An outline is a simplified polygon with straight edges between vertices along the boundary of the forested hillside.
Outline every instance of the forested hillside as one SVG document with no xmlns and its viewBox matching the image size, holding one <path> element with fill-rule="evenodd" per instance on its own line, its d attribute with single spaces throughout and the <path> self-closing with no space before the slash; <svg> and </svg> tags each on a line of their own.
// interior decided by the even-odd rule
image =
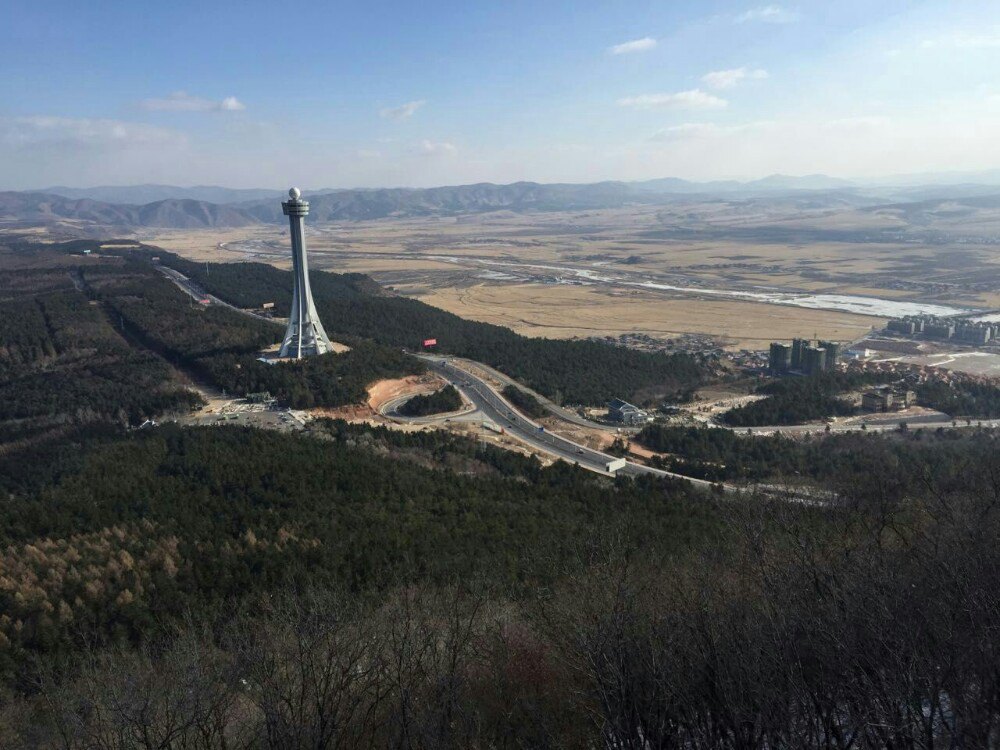
<svg viewBox="0 0 1000 750">
<path fill-rule="evenodd" d="M 48 438 L 69 439 L 82 425 L 111 424 L 126 428 L 172 412 L 184 413 L 203 402 L 194 387 L 182 384 L 191 376 L 238 396 L 255 391 L 269 391 L 282 402 L 294 407 L 331 406 L 362 402 L 372 381 L 424 372 L 424 364 L 393 347 L 358 339 L 347 353 L 274 364 L 258 361 L 259 350 L 281 340 L 282 326 L 222 307 L 197 305 L 145 262 L 113 258 L 87 259 L 29 245 L 23 251 L 29 267 L 0 272 L 0 448 Z"/>
<path fill-rule="evenodd" d="M 376 330 L 381 321 L 400 339 L 451 317 L 381 293 L 364 278 L 317 274 L 329 311 L 343 312 L 350 353 L 277 367 L 256 362 L 256 350 L 280 337 L 280 326 L 229 310 L 194 304 L 139 258 L 57 262 L 45 269 L 0 273 L 0 385 L 5 418 L 0 429 L 0 747 L 72 750 L 151 748 L 544 748 L 976 748 L 993 746 L 1000 733 L 998 634 L 1000 630 L 1000 524 L 995 467 L 1000 464 L 1000 438 L 991 430 L 755 438 L 725 430 L 648 426 L 636 439 L 665 455 L 661 465 L 707 478 L 799 484 L 795 502 L 780 502 L 781 493 L 718 493 L 652 477 L 610 479 L 438 432 L 408 433 L 317 419 L 302 435 L 229 426 L 122 428 L 192 400 L 170 363 L 234 390 L 272 389 L 292 401 L 356 399 L 367 379 L 420 366 Z M 497 328 L 456 325 L 456 344 L 495 357 L 540 346 L 548 370 L 525 374 L 544 381 L 571 366 L 620 365 L 628 351 L 540 345 Z M 632 386 L 656 390 L 680 360 L 644 357 Z M 833 398 L 850 383 L 801 380 L 770 386 L 772 400 L 804 387 Z M 273 268 L 233 265 L 233 293 L 255 286 L 241 274 L 287 279 Z M 978 408 L 990 408 L 991 392 L 951 389 L 936 398 L 974 398 Z M 590 368 L 578 388 L 604 388 L 606 374 Z M 393 312 L 414 311 L 411 322 L 393 322 Z"/>
<path fill-rule="evenodd" d="M 268 391 L 280 401 L 293 407 L 336 406 L 365 401 L 369 384 L 380 379 L 424 372 L 424 364 L 396 349 L 368 341 L 358 340 L 349 352 L 286 362 L 266 363 L 259 360 L 259 351 L 280 341 L 283 329 L 277 324 L 220 306 L 197 306 L 173 284 L 146 264 L 131 262 L 115 271 L 83 274 L 89 289 L 121 318 L 128 333 L 147 346 L 200 375 L 234 395 L 242 395 L 248 392 Z"/>
<path fill-rule="evenodd" d="M 386 294 L 371 278 L 357 274 L 340 275 L 326 272 L 311 273 L 313 296 L 327 332 L 336 337 L 360 337 L 396 347 L 418 349 L 425 338 L 437 338 L 439 350 L 490 364 L 553 400 L 577 404 L 601 404 L 612 398 L 622 397 L 645 403 L 673 395 L 698 383 L 704 369 L 689 355 L 640 352 L 596 342 L 555 340 L 523 337 L 506 328 L 467 320 L 415 300 Z M 192 278 L 219 297 L 243 308 L 258 308 L 265 302 L 274 302 L 279 314 L 286 314 L 291 294 L 291 274 L 268 265 L 251 263 L 200 265 L 161 251 L 160 260 Z"/>
<path fill-rule="evenodd" d="M 0 662 L 14 694 L 0 711 L 6 745 L 80 748 L 134 727 L 196 747 L 320 747 L 466 748 L 631 746 L 740 748 L 829 747 L 831 731 L 853 738 L 859 747 L 989 747 L 1000 722 L 995 696 L 997 613 L 1000 609 L 1000 526 L 990 468 L 1000 460 L 995 441 L 969 447 L 962 465 L 932 464 L 905 494 L 879 492 L 911 467 L 887 462 L 868 493 L 828 507 L 770 503 L 750 496 L 716 502 L 672 484 L 604 480 L 563 465 L 543 470 L 529 459 L 486 451 L 452 437 L 406 435 L 329 422 L 326 441 L 235 428 L 163 429 L 85 446 L 83 460 L 33 492 L 14 494 L 0 523 L 3 557 Z M 438 455 L 453 456 L 461 470 L 427 468 Z"/>
<path fill-rule="evenodd" d="M 843 398 L 843 394 L 877 384 L 891 382 L 899 378 L 889 373 L 849 371 L 845 372 L 827 372 L 805 377 L 787 377 L 768 381 L 756 390 L 767 398 L 731 410 L 722 415 L 722 422 L 733 427 L 797 424 L 832 417 L 854 415 L 861 411 L 857 405 Z M 1000 387 L 971 378 L 953 377 L 951 382 L 932 380 L 913 385 L 918 403 L 954 417 L 989 418 L 1000 416 Z"/>
<path fill-rule="evenodd" d="M 734 427 L 747 426 L 796 424 L 836 416 L 847 416 L 858 412 L 858 407 L 840 397 L 845 391 L 889 380 L 891 376 L 868 373 L 853 373 L 827 372 L 804 377 L 788 377 L 767 382 L 757 390 L 768 397 L 725 412 L 722 418 L 723 423 Z"/>
<path fill-rule="evenodd" d="M 936 409 L 956 418 L 980 418 L 991 419 L 1000 417 L 1000 388 L 993 382 L 979 382 L 975 380 L 962 378 L 950 383 L 935 381 L 920 384 L 917 388 L 917 396 L 921 403 L 931 408 Z"/>
<path fill-rule="evenodd" d="M 457 411 L 462 405 L 462 398 L 458 391 L 452 385 L 448 385 L 430 394 L 419 394 L 407 400 L 403 405 L 399 407 L 398 412 L 403 415 L 413 417 Z"/>
<path fill-rule="evenodd" d="M 0 303 L 0 444 L 28 440 L 86 424 L 105 421 L 126 427 L 169 411 L 185 411 L 202 401 L 197 394 L 180 385 L 167 363 L 152 354 L 129 346 L 101 308 L 75 288 L 65 268 L 56 273 L 47 270 L 36 273 L 0 272 L 0 295 L 13 299 Z"/>
<path fill-rule="evenodd" d="M 235 427 L 180 428 L 173 426 L 84 444 L 82 461 L 74 459 L 50 481 L 14 494 L 5 504 L 0 526 L 0 613 L 0 663 L 8 686 L 23 678 L 30 654 L 55 654 L 83 638 L 123 642 L 144 640 L 191 611 L 205 616 L 232 597 L 315 586 L 341 586 L 357 592 L 381 589 L 389 582 L 446 581 L 483 575 L 505 584 L 543 577 L 559 569 L 557 562 L 620 514 L 639 514 L 647 538 L 682 540 L 715 528 L 707 513 L 690 503 L 685 488 L 661 483 L 617 485 L 563 464 L 542 471 L 533 461 L 444 436 L 415 437 L 331 424 L 324 440 Z M 457 449 L 465 456 L 467 474 L 423 467 L 423 459 Z M 385 460 L 385 453 L 399 450 L 399 460 Z"/>
<path fill-rule="evenodd" d="M 535 419 L 545 416 L 547 414 L 547 410 L 541 402 L 533 395 L 513 385 L 506 385 L 502 391 L 502 395 L 521 412 L 530 418 Z"/>
<path fill-rule="evenodd" d="M 890 484 L 896 494 L 916 490 L 925 480 L 928 470 L 941 477 L 968 471 L 972 457 L 984 452 L 1000 452 L 1000 441 L 993 430 L 914 429 L 885 435 L 854 433 L 789 437 L 778 435 L 749 437 L 730 430 L 653 424 L 643 428 L 633 439 L 641 445 L 667 455 L 655 461 L 655 465 L 690 476 L 712 480 L 740 480 L 803 483 L 856 495 L 885 491 Z"/>
</svg>

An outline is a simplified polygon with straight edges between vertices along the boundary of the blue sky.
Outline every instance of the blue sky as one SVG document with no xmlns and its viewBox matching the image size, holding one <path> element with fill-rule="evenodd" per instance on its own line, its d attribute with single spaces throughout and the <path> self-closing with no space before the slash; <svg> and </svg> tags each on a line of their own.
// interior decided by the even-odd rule
<svg viewBox="0 0 1000 750">
<path fill-rule="evenodd" d="M 50 2 L 3 5 L 0 21 L 0 188 L 139 183 L 331 187 L 452 184 L 482 181 L 586 181 L 677 176 L 693 179 L 753 178 L 772 173 L 825 173 L 847 177 L 1000 167 L 1000 3 L 994 2 L 642 2 L 541 1 L 521 2 L 230 3 Z"/>
</svg>

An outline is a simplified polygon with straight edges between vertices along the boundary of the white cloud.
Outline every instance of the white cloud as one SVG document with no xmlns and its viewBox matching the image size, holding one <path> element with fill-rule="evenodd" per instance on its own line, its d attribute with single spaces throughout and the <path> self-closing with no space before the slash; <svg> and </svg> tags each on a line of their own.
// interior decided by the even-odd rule
<svg viewBox="0 0 1000 750">
<path fill-rule="evenodd" d="M 779 123 L 769 120 L 761 120 L 740 124 L 723 126 L 712 123 L 683 123 L 662 129 L 653 134 L 648 140 L 656 142 L 663 142 L 687 140 L 692 141 L 702 141 L 721 138 L 754 132 L 763 132 L 776 127 Z"/>
<path fill-rule="evenodd" d="M 658 130 L 652 135 L 649 140 L 654 141 L 666 141 L 677 140 L 687 138 L 699 138 L 710 137 L 722 133 L 725 129 L 720 126 L 709 123 L 683 123 Z"/>
<path fill-rule="evenodd" d="M 757 22 L 776 23 L 790 23 L 798 20 L 799 16 L 798 12 L 787 9 L 781 6 L 773 4 L 750 9 L 734 17 L 737 23 Z"/>
<path fill-rule="evenodd" d="M 216 101 L 190 95 L 184 91 L 177 91 L 164 98 L 151 98 L 140 101 L 140 107 L 148 111 L 192 112 L 233 111 L 241 111 L 246 109 L 245 105 L 233 96 L 226 97 L 220 101 Z"/>
<path fill-rule="evenodd" d="M 657 46 L 657 42 L 654 38 L 648 37 L 633 40 L 612 46 L 608 48 L 608 52 L 613 55 L 618 55 L 629 54 L 651 50 Z"/>
<path fill-rule="evenodd" d="M 701 80 L 708 86 L 715 89 L 727 89 L 732 88 L 745 79 L 750 80 L 758 80 L 767 78 L 768 74 L 766 70 L 760 69 L 749 69 L 745 67 L 722 70 L 709 72 L 703 76 Z"/>
<path fill-rule="evenodd" d="M 107 119 L 75 118 L 35 115 L 10 117 L 0 116 L 0 162 L 3 166 L 1 180 L 7 182 L 16 180 L 24 187 L 40 187 L 53 184 L 138 183 L 144 181 L 167 182 L 170 176 L 186 169 L 199 160 L 193 159 L 187 136 L 177 131 L 141 123 Z"/>
<path fill-rule="evenodd" d="M 829 127 L 841 130 L 867 130 L 888 127 L 892 125 L 892 120 L 884 116 L 855 116 L 853 117 L 847 117 L 831 119 L 825 124 Z"/>
<path fill-rule="evenodd" d="M 936 37 L 925 39 L 920 45 L 926 49 L 942 49 L 946 48 L 967 50 L 984 49 L 992 49 L 1000 47 L 1000 28 L 985 32 L 956 32 Z"/>
<path fill-rule="evenodd" d="M 235 97 L 231 96 L 223 99 L 220 105 L 220 109 L 227 111 L 241 111 L 246 109 L 245 105 Z"/>
<path fill-rule="evenodd" d="M 620 168 L 633 179 L 664 174 L 712 179 L 734 176 L 760 176 L 773 173 L 796 174 L 823 173 L 842 176 L 869 177 L 905 172 L 962 171 L 1000 163 L 1000 142 L 994 137 L 1000 124 L 1000 108 L 980 101 L 976 119 L 970 123 L 958 112 L 936 111 L 917 116 L 860 115 L 831 118 L 822 114 L 778 120 L 761 120 L 729 125 L 692 122 L 675 125 L 655 133 L 631 155 L 619 157 Z"/>
<path fill-rule="evenodd" d="M 379 111 L 380 118 L 393 120 L 404 120 L 409 118 L 419 109 L 426 104 L 426 100 L 416 100 L 394 107 L 384 108 Z"/>
<path fill-rule="evenodd" d="M 183 135 L 175 131 L 139 123 L 105 119 L 71 118 L 44 116 L 26 116 L 22 117 L 0 117 L 0 143 L 15 148 L 29 148 L 39 146 L 60 146 L 86 148 L 120 147 L 154 145 L 183 145 L 186 141 Z"/>
<path fill-rule="evenodd" d="M 656 142 L 683 141 L 690 143 L 697 141 L 719 141 L 725 139 L 734 139 L 735 144 L 742 138 L 771 136 L 776 149 L 783 142 L 801 141 L 818 143 L 827 137 L 855 138 L 860 134 L 889 134 L 900 125 L 890 118 L 878 115 L 862 115 L 841 118 L 814 120 L 772 120 L 764 119 L 729 125 L 720 125 L 713 123 L 691 122 L 683 123 L 664 128 L 653 134 L 648 140 Z"/>
<path fill-rule="evenodd" d="M 617 101 L 618 106 L 640 109 L 719 109 L 727 106 L 726 100 L 697 89 L 672 93 L 648 94 L 622 98 Z"/>
<path fill-rule="evenodd" d="M 435 142 L 425 139 L 419 145 L 419 153 L 426 156 L 451 155 L 457 152 L 456 146 L 447 142 Z"/>
</svg>

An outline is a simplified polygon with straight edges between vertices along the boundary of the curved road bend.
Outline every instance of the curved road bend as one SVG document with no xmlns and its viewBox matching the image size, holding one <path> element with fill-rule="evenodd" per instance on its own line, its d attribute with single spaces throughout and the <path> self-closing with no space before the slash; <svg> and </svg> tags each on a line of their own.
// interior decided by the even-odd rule
<svg viewBox="0 0 1000 750">
<path fill-rule="evenodd" d="M 472 422 L 476 421 L 475 416 L 480 412 L 475 405 L 463 404 L 463 408 L 452 412 L 434 414 L 423 416 L 408 416 L 400 414 L 398 410 L 416 394 L 409 394 L 396 397 L 385 402 L 377 409 L 380 415 L 403 423 L 419 425 L 428 424 L 435 424 L 443 421 L 455 421 Z"/>
<path fill-rule="evenodd" d="M 444 357 L 419 354 L 431 370 L 441 375 L 454 384 L 483 414 L 497 425 L 523 442 L 539 450 L 595 472 L 607 475 L 606 465 L 617 457 L 581 445 L 546 430 L 520 413 L 484 380 L 478 376 L 452 364 Z M 715 483 L 628 462 L 619 472 L 628 475 L 649 474 L 683 480 L 705 488 L 713 488 Z M 726 489 L 735 490 L 737 488 L 723 485 Z"/>
<path fill-rule="evenodd" d="M 481 370 L 505 385 L 510 385 L 530 394 L 555 416 L 564 421 L 583 427 L 605 431 L 610 429 L 609 425 L 595 422 L 582 417 L 574 411 L 560 406 L 501 372 L 483 363 L 452 356 L 445 357 L 452 362 L 456 362 L 467 367 L 461 367 L 464 371 L 469 367 Z M 633 431 L 626 429 L 622 431 L 625 435 Z"/>
<path fill-rule="evenodd" d="M 483 379 L 473 373 L 448 363 L 445 357 L 414 354 L 426 362 L 429 368 L 454 383 L 474 406 L 497 425 L 532 447 L 597 473 L 608 475 L 607 464 L 618 458 L 578 444 L 550 432 L 523 416 Z M 191 279 L 168 266 L 156 265 L 157 269 L 189 295 L 198 300 L 206 298 L 213 304 L 218 304 L 254 317 L 264 317 L 236 307 L 213 295 L 209 294 Z M 646 474 L 683 480 L 705 489 L 713 489 L 720 486 L 726 491 L 737 492 L 741 489 L 733 485 L 715 483 L 633 463 L 627 461 L 620 473 L 632 476 Z M 557 407 L 557 416 L 573 417 L 569 420 L 587 426 L 600 426 L 588 422 L 577 415 Z"/>
<path fill-rule="evenodd" d="M 608 425 L 593 422 L 582 417 L 571 410 L 561 407 L 495 369 L 483 363 L 451 356 L 430 357 L 424 354 L 414 354 L 429 361 L 446 360 L 466 364 L 470 367 L 479 369 L 506 385 L 513 385 L 531 394 L 556 417 L 580 426 L 608 431 Z M 193 280 L 172 268 L 154 263 L 154 268 L 172 281 L 184 292 L 196 300 L 208 299 L 210 303 L 220 305 L 249 316 L 272 322 L 278 321 L 250 310 L 241 309 L 206 291 Z M 882 421 L 877 419 L 869 421 L 866 429 L 870 431 L 885 431 L 897 429 L 902 421 L 913 427 L 949 427 L 953 420 L 945 415 L 922 415 L 913 417 Z M 808 424 L 796 425 L 774 425 L 736 428 L 710 422 L 709 426 L 728 429 L 741 434 L 754 434 L 767 435 L 779 431 L 787 433 L 806 433 L 825 432 L 825 425 Z M 861 429 L 860 422 L 852 424 L 831 424 L 831 432 L 853 431 Z M 1000 419 L 974 420 L 971 426 L 1000 427 Z M 455 368 L 490 387 L 480 377 L 474 376 L 465 368 Z M 965 419 L 957 419 L 958 427 L 964 426 Z M 868 333 L 851 343 L 856 343 L 869 335 Z M 623 434 L 630 434 L 632 430 L 623 430 Z M 653 473 L 657 470 L 640 467 Z"/>
<path fill-rule="evenodd" d="M 931 427 L 959 428 L 968 427 L 1000 427 L 1000 419 L 972 419 L 970 425 L 965 418 L 954 419 L 944 414 L 929 414 L 910 416 L 890 416 L 882 414 L 853 422 L 830 424 L 830 433 L 862 431 L 861 423 L 866 425 L 864 429 L 870 432 L 896 431 L 903 422 L 910 428 Z M 591 421 L 570 410 L 558 405 L 499 371 L 483 363 L 448 355 L 438 358 L 454 362 L 465 372 L 470 368 L 487 373 L 490 377 L 506 385 L 512 385 L 532 395 L 555 417 L 569 423 L 606 432 L 614 428 L 609 425 Z M 826 424 L 811 423 L 792 425 L 770 425 L 747 427 L 733 427 L 715 422 L 706 422 L 708 427 L 730 430 L 740 435 L 771 435 L 777 432 L 788 434 L 813 434 L 826 432 Z M 637 428 L 619 428 L 622 436 L 635 435 Z M 865 339 L 870 333 L 866 333 L 844 347 L 847 348 Z"/>
</svg>

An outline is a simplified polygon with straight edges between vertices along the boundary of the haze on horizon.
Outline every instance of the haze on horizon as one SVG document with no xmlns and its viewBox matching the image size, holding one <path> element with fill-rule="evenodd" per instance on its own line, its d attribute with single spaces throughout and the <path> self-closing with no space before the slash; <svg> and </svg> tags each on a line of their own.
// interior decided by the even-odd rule
<svg viewBox="0 0 1000 750">
<path fill-rule="evenodd" d="M 994 2 L 783 2 L 722 0 L 668 4 L 579 2 L 471 4 L 440 0 L 423 4 L 394 2 L 337 8 L 257 2 L 83 5 L 62 1 L 20 6 L 0 23 L 0 189 L 151 183 L 329 187 L 424 186 L 491 181 L 587 182 L 675 176 L 694 180 L 759 178 L 772 173 L 821 173 L 848 178 L 940 171 L 975 171 L 1000 167 L 1000 5 Z"/>
</svg>

